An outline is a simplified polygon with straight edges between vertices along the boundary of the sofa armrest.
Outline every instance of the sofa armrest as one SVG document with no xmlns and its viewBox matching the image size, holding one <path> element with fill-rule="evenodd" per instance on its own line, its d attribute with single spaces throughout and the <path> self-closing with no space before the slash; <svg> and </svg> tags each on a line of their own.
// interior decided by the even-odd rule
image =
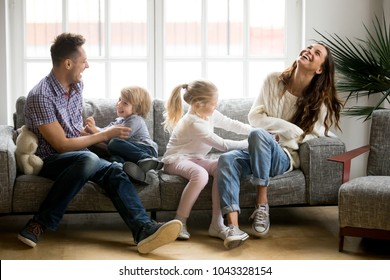
<svg viewBox="0 0 390 280">
<path fill-rule="evenodd" d="M 343 167 L 343 178 L 342 182 L 344 183 L 348 181 L 349 181 L 350 175 L 350 171 L 351 163 L 352 159 L 370 150 L 370 145 L 366 145 L 349 151 L 344 153 L 329 157 L 328 160 L 336 162 L 341 162 Z"/>
<path fill-rule="evenodd" d="M 331 137 L 321 137 L 312 139 L 304 143 L 300 146 L 299 153 L 301 164 L 301 169 L 304 174 L 306 182 L 306 188 L 307 200 L 310 205 L 328 205 L 337 204 L 338 200 L 338 190 L 342 183 L 342 167 L 337 163 L 329 161 L 328 158 L 341 153 L 345 152 L 345 144 L 340 139 Z"/>
<path fill-rule="evenodd" d="M 16 177 L 17 171 L 15 153 L 16 146 L 13 138 L 14 134 L 14 130 L 12 126 L 0 125 L 0 184 L 0 213 L 11 213 L 13 188 Z"/>
</svg>

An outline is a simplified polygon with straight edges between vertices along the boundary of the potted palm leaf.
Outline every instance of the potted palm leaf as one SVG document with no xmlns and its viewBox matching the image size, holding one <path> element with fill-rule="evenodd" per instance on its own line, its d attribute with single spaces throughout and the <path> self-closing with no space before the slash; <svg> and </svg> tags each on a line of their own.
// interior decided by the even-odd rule
<svg viewBox="0 0 390 280">
<path fill-rule="evenodd" d="M 370 118 L 373 111 L 377 109 L 382 109 L 385 103 L 390 103 L 390 27 L 386 23 L 385 16 L 381 22 L 376 15 L 375 17 L 371 31 L 363 24 L 367 34 L 366 38 L 353 40 L 348 38 L 342 38 L 336 34 L 330 35 L 325 35 L 315 30 L 323 39 L 322 41 L 330 48 L 334 58 L 337 76 L 336 88 L 340 92 L 347 93 L 345 104 L 349 100 L 353 98 L 357 99 L 362 96 L 369 96 L 374 95 L 378 96 L 376 103 L 372 106 L 359 106 L 345 107 L 342 113 L 349 116 L 356 116 L 364 118 L 364 121 Z"/>
</svg>

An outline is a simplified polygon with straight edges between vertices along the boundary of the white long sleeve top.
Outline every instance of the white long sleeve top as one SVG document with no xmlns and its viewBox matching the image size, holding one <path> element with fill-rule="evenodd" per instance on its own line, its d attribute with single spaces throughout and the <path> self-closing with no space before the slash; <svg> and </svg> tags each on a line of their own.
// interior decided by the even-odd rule
<svg viewBox="0 0 390 280">
<path fill-rule="evenodd" d="M 322 105 L 318 120 L 315 124 L 312 132 L 306 135 L 304 139 L 300 139 L 303 131 L 300 127 L 288 121 L 292 118 L 296 110 L 297 97 L 287 91 L 283 93 L 284 85 L 278 78 L 281 73 L 275 72 L 268 75 L 264 81 L 260 93 L 252 106 L 248 116 L 249 123 L 254 127 L 260 127 L 265 129 L 271 133 L 279 135 L 279 143 L 285 150 L 290 157 L 291 163 L 290 170 L 299 167 L 299 157 L 297 151 L 300 144 L 310 139 L 325 135 L 325 131 L 324 122 L 327 111 L 325 105 Z M 330 137 L 335 135 L 329 132 Z"/>
<path fill-rule="evenodd" d="M 247 139 L 238 141 L 234 140 L 224 139 L 214 133 L 214 127 L 221 128 L 225 130 L 244 135 L 249 135 L 249 133 L 252 128 L 251 126 L 225 116 L 215 109 L 214 113 L 206 120 L 201 118 L 189 110 L 180 120 L 174 129 L 170 137 L 165 154 L 162 159 L 163 162 L 167 164 L 175 162 L 179 160 L 188 159 L 203 159 L 210 151 L 213 148 L 223 152 L 235 149 L 245 149 L 248 147 L 248 143 Z"/>
</svg>

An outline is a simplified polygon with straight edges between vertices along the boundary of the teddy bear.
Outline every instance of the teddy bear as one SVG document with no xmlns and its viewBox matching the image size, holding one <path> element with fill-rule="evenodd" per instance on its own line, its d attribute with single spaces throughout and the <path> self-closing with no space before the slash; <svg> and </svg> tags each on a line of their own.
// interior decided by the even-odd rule
<svg viewBox="0 0 390 280">
<path fill-rule="evenodd" d="M 37 175 L 40 171 L 43 165 L 43 160 L 36 155 L 35 155 L 38 145 L 38 138 L 34 133 L 29 130 L 27 126 L 23 125 L 20 129 L 20 132 L 16 139 L 16 148 L 15 152 L 17 165 L 20 171 L 25 174 L 32 175 Z"/>
</svg>

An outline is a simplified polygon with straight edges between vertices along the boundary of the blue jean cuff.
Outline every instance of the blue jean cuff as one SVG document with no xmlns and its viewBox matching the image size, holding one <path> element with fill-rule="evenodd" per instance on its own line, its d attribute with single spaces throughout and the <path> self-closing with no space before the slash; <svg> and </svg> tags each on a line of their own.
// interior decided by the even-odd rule
<svg viewBox="0 0 390 280">
<path fill-rule="evenodd" d="M 226 206 L 221 209 L 222 215 L 223 216 L 224 216 L 229 213 L 238 211 L 238 214 L 242 213 L 241 212 L 239 205 L 234 204 L 232 205 Z"/>
<path fill-rule="evenodd" d="M 269 180 L 266 180 L 254 177 L 255 176 L 251 176 L 250 180 L 251 184 L 255 185 L 256 186 L 267 186 L 267 188 L 269 184 Z"/>
</svg>

